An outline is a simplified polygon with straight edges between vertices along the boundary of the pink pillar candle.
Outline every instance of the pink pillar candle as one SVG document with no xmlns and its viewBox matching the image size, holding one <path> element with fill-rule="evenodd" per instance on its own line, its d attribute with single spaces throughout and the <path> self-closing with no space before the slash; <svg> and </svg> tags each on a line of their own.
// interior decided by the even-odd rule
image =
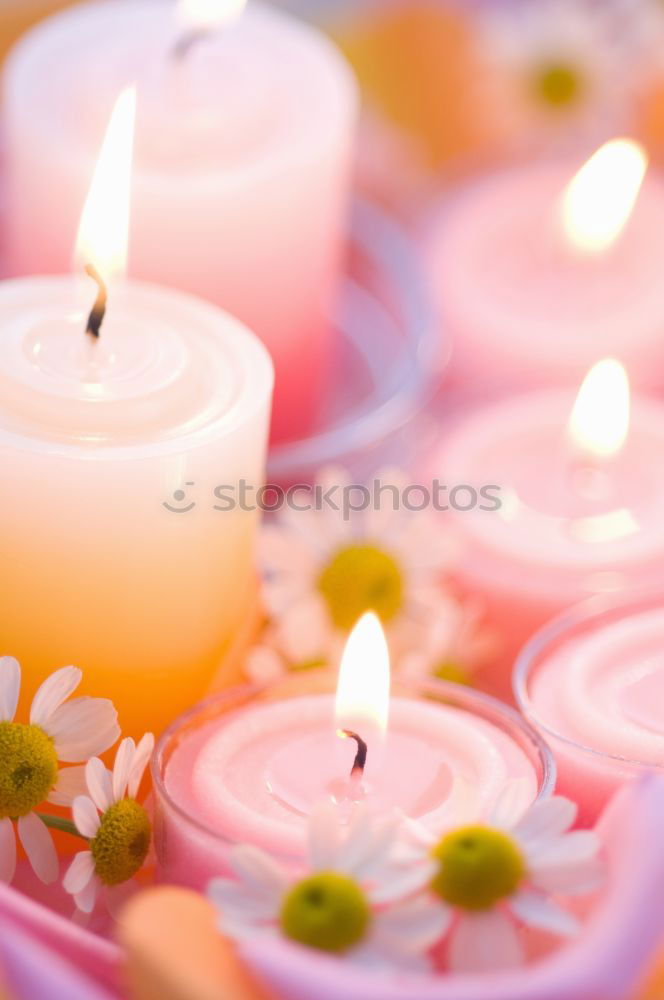
<svg viewBox="0 0 664 1000">
<path fill-rule="evenodd" d="M 0 556 L 1 652 L 19 657 L 34 689 L 48 671 L 71 662 L 83 668 L 86 689 L 115 700 L 124 732 L 137 736 L 147 729 L 158 731 L 204 691 L 257 596 L 253 554 L 258 515 L 248 511 L 215 512 L 213 491 L 219 483 L 262 482 L 274 371 L 264 346 L 236 319 L 183 293 L 132 282 L 110 285 L 106 318 L 98 342 L 84 333 L 95 286 L 87 279 L 47 277 L 9 281 L 0 285 Z"/>
<path fill-rule="evenodd" d="M 202 889 L 210 878 L 227 872 L 227 852 L 234 843 L 253 843 L 293 864 L 303 855 L 308 814 L 315 803 L 343 795 L 356 751 L 355 742 L 337 738 L 333 694 L 315 692 L 315 682 L 300 681 L 298 695 L 277 690 L 238 689 L 194 710 L 168 730 L 158 747 L 153 772 L 156 789 L 156 844 L 161 878 Z M 379 813 L 397 807 L 435 830 L 488 809 L 509 779 L 519 779 L 525 806 L 549 790 L 554 779 L 548 749 L 515 713 L 484 695 L 438 681 L 424 689 L 390 699 L 390 724 L 381 754 L 369 737 L 364 799 Z"/>
<path fill-rule="evenodd" d="M 103 132 L 115 99 L 124 86 L 137 84 L 138 97 L 129 275 L 195 293 L 239 317 L 260 335 L 273 357 L 277 375 L 273 436 L 281 440 L 304 432 L 316 405 L 328 353 L 329 315 L 340 264 L 357 96 L 350 70 L 331 44 L 315 30 L 271 8 L 252 2 L 242 16 L 213 30 L 178 55 L 176 47 L 189 30 L 175 18 L 176 7 L 159 0 L 122 0 L 81 4 L 40 24 L 15 49 L 5 73 L 6 251 L 9 274 L 64 273 L 70 269 L 76 229 Z"/>
<path fill-rule="evenodd" d="M 515 689 L 522 710 L 548 741 L 557 759 L 559 792 L 579 802 L 581 820 L 590 825 L 618 787 L 649 770 L 662 774 L 664 766 L 664 668 L 661 661 L 664 644 L 664 595 L 651 593 L 608 608 L 595 601 L 588 606 L 575 609 L 541 631 L 524 650 L 515 675 Z"/>
<path fill-rule="evenodd" d="M 660 578 L 664 569 L 664 470 L 660 459 L 664 446 L 664 406 L 640 398 L 633 405 L 630 430 L 620 450 L 611 455 L 592 454 L 573 442 L 566 428 L 574 405 L 574 395 L 555 389 L 495 403 L 467 417 L 451 431 L 436 462 L 433 473 L 445 483 L 469 486 L 469 502 L 487 485 L 500 488 L 500 510 L 490 503 L 475 503 L 472 509 L 460 510 L 464 491 L 457 491 L 457 508 L 446 515 L 461 544 L 456 575 L 459 589 L 482 599 L 490 622 L 501 638 L 502 650 L 483 679 L 491 691 L 509 697 L 511 666 L 518 651 L 535 630 L 568 606 L 595 593 L 616 592 Z M 618 402 L 608 391 L 608 410 L 597 410 L 596 430 L 605 431 Z"/>
<path fill-rule="evenodd" d="M 520 166 L 499 172 L 473 185 L 440 213 L 428 239 L 428 268 L 438 305 L 441 325 L 453 341 L 452 377 L 471 385 L 529 388 L 540 384 L 577 384 L 599 356 L 612 354 L 624 363 L 636 387 L 661 388 L 664 384 L 664 292 L 660 264 L 664 254 L 664 185 L 658 176 L 648 173 L 630 217 L 619 234 L 607 227 L 617 203 L 628 199 L 620 184 L 629 184 L 632 195 L 641 175 L 622 144 L 614 143 L 599 153 L 576 198 L 566 210 L 565 192 L 580 164 L 567 161 Z M 565 216 L 577 212 L 576 224 Z M 623 157 L 629 176 L 623 178 Z M 618 205 L 627 213 L 630 205 Z"/>
</svg>

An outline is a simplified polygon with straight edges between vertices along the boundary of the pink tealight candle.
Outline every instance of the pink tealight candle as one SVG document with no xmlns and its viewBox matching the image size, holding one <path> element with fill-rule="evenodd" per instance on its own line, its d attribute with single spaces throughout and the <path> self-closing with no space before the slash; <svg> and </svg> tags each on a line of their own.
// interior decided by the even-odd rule
<svg viewBox="0 0 664 1000">
<path fill-rule="evenodd" d="M 386 643 L 376 616 L 366 615 L 352 632 L 342 663 L 337 694 L 312 693 L 306 682 L 300 683 L 296 697 L 279 697 L 276 691 L 254 692 L 243 689 L 195 710 L 168 731 L 157 750 L 154 772 L 157 792 L 156 843 L 162 878 L 200 888 L 212 877 L 227 871 L 227 852 L 233 844 L 250 842 L 294 862 L 303 855 L 309 814 L 316 804 L 328 798 L 350 812 L 362 800 L 378 813 L 399 809 L 437 831 L 451 824 L 486 814 L 508 781 L 513 780 L 525 806 L 549 791 L 553 779 L 548 749 L 515 713 L 487 697 L 453 685 L 436 683 L 416 695 L 389 698 L 389 665 Z"/>
<path fill-rule="evenodd" d="M 10 275 L 67 272 L 77 223 L 104 126 L 116 96 L 125 86 L 137 84 L 138 102 L 129 275 L 192 292 L 237 316 L 260 335 L 273 357 L 277 376 L 273 437 L 283 439 L 305 432 L 317 402 L 330 345 L 329 313 L 339 272 L 358 91 L 346 62 L 321 33 L 273 8 L 240 0 L 184 0 L 169 5 L 162 0 L 105 0 L 78 5 L 42 23 L 21 41 L 8 62 L 4 83 L 4 125 L 7 204 L 6 249 Z"/>
<path fill-rule="evenodd" d="M 599 355 L 613 355 L 625 364 L 636 387 L 664 386 L 664 291 L 660 263 L 664 255 L 664 185 L 659 177 L 645 172 L 647 163 L 643 149 L 628 140 L 615 140 L 602 147 L 574 177 L 576 166 L 568 161 L 525 165 L 499 172 L 474 185 L 444 210 L 430 235 L 428 250 L 429 272 L 438 303 L 440 321 L 453 343 L 452 376 L 466 384 L 523 387 L 551 384 L 577 385 Z"/>
<path fill-rule="evenodd" d="M 458 485 L 456 509 L 447 514 L 460 541 L 457 581 L 462 591 L 482 599 L 491 623 L 502 639 L 502 653 L 489 668 L 485 681 L 492 690 L 508 696 L 510 668 L 520 647 L 542 624 L 575 602 L 596 593 L 615 592 L 661 578 L 664 567 L 664 469 L 660 460 L 664 447 L 664 406 L 639 397 L 630 410 L 629 387 L 623 367 L 609 358 L 592 369 L 576 399 L 564 390 L 552 389 L 499 402 L 471 415 L 451 431 L 433 471 L 443 482 Z M 476 502 L 481 488 L 489 484 L 500 489 L 500 510 L 495 504 Z M 468 489 L 468 510 L 461 510 L 462 485 Z"/>
<path fill-rule="evenodd" d="M 598 602 L 571 611 L 541 631 L 524 650 L 515 675 L 515 690 L 523 711 L 549 742 L 558 762 L 558 790 L 580 803 L 582 820 L 590 825 L 614 792 L 623 784 L 650 770 L 661 772 L 664 767 L 664 595 L 651 593 L 618 605 L 598 607 Z"/>
</svg>

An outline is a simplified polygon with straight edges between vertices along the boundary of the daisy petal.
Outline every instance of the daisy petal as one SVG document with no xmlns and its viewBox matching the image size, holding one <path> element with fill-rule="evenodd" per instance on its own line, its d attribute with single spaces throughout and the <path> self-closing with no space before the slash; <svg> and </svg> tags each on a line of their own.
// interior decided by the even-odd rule
<svg viewBox="0 0 664 1000">
<path fill-rule="evenodd" d="M 452 910 L 446 906 L 432 903 L 422 897 L 413 901 L 394 907 L 377 917 L 375 923 L 375 934 L 386 944 L 404 953 L 408 952 L 416 954 L 428 951 L 439 941 L 447 931 L 453 918 Z"/>
<path fill-rule="evenodd" d="M 78 698 L 61 705 L 49 718 L 48 725 L 44 727 L 54 741 L 58 759 L 64 762 L 77 763 L 104 752 L 116 742 L 120 735 L 120 731 L 117 721 L 117 713 L 111 701 L 99 698 Z"/>
<path fill-rule="evenodd" d="M 9 818 L 0 819 L 0 883 L 11 883 L 15 874 L 16 862 L 16 843 L 15 834 L 12 822 Z"/>
<path fill-rule="evenodd" d="M 84 851 L 76 854 L 65 875 L 63 881 L 63 887 L 68 894 L 76 895 L 83 892 L 95 875 L 95 868 L 93 856 L 90 851 Z"/>
<path fill-rule="evenodd" d="M 581 895 L 593 891 L 601 886 L 605 878 L 605 869 L 601 859 L 596 858 L 582 865 L 574 865 L 557 867 L 549 867 L 532 872 L 530 880 L 535 887 L 549 893 L 560 893 L 566 895 Z"/>
<path fill-rule="evenodd" d="M 512 831 L 520 840 L 529 841 L 534 841 L 542 837 L 557 837 L 570 829 L 576 819 L 577 809 L 576 805 L 570 800 L 560 796 L 556 796 L 551 798 L 538 801 L 533 804 L 519 822 L 514 826 Z"/>
<path fill-rule="evenodd" d="M 87 787 L 85 777 L 85 766 L 78 765 L 60 769 L 55 787 L 49 795 L 47 801 L 52 804 L 70 806 L 76 797 L 87 794 Z"/>
<path fill-rule="evenodd" d="M 134 799 L 138 793 L 145 770 L 151 758 L 155 741 L 153 733 L 147 733 L 142 738 L 137 745 L 132 765 L 129 774 L 127 794 Z"/>
<path fill-rule="evenodd" d="M 429 884 L 437 869 L 437 863 L 433 862 L 404 867 L 403 871 L 399 873 L 392 872 L 387 879 L 369 892 L 372 902 L 376 904 L 383 904 L 406 898 L 414 893 L 419 891 Z"/>
<path fill-rule="evenodd" d="M 100 883 L 96 875 L 93 875 L 83 889 L 74 895 L 74 899 L 78 909 L 87 914 L 91 913 L 94 909 L 98 892 L 100 887 Z"/>
<path fill-rule="evenodd" d="M 59 872 L 59 864 L 56 850 L 50 832 L 40 818 L 35 813 L 31 813 L 18 819 L 18 832 L 19 838 L 25 850 L 32 868 L 35 873 L 42 882 L 47 885 L 51 884 L 57 879 Z"/>
<path fill-rule="evenodd" d="M 531 800 L 529 783 L 527 779 L 520 778 L 509 780 L 495 802 L 489 820 L 490 825 L 505 829 L 510 829 L 523 818 L 526 810 Z"/>
<path fill-rule="evenodd" d="M 72 809 L 74 823 L 80 834 L 89 839 L 95 838 L 100 826 L 100 817 L 94 802 L 86 796 L 80 796 L 75 799 Z"/>
<path fill-rule="evenodd" d="M 526 848 L 530 858 L 532 868 L 539 871 L 544 868 L 555 867 L 566 867 L 572 865 L 582 865 L 594 859 L 598 854 L 600 847 L 599 837 L 592 831 L 588 830 L 578 830 L 557 838 L 550 843 L 545 844 L 533 845 L 530 851 Z"/>
<path fill-rule="evenodd" d="M 449 964 L 452 971 L 463 972 L 483 972 L 516 967 L 523 963 L 523 954 L 516 930 L 511 921 L 496 909 L 478 914 L 464 913 L 452 935 L 449 950 Z"/>
<path fill-rule="evenodd" d="M 229 859 L 231 867 L 237 876 L 251 892 L 267 898 L 275 900 L 280 899 L 288 883 L 286 874 L 272 858 L 260 849 L 247 844 L 232 850 Z"/>
<path fill-rule="evenodd" d="M 239 920 L 244 922 L 269 920 L 275 917 L 275 900 L 266 896 L 252 895 L 243 885 L 224 879 L 215 879 L 209 885 L 207 891 L 208 897 L 218 911 L 224 923 Z"/>
<path fill-rule="evenodd" d="M 346 838 L 338 854 L 338 864 L 341 870 L 360 879 L 369 878 L 377 871 L 384 867 L 395 839 L 400 817 L 396 815 L 379 824 L 371 820 L 367 810 L 358 810 L 351 824 Z"/>
<path fill-rule="evenodd" d="M 58 670 L 45 680 L 35 694 L 30 711 L 30 723 L 41 727 L 52 735 L 47 727 L 51 716 L 68 697 L 76 690 L 82 679 L 82 671 L 72 666 L 68 666 Z"/>
<path fill-rule="evenodd" d="M 113 802 L 118 802 L 124 797 L 127 787 L 130 772 L 133 762 L 136 749 L 134 739 L 129 737 L 122 740 L 117 750 L 112 771 Z"/>
<path fill-rule="evenodd" d="M 111 774 L 99 758 L 93 757 L 88 762 L 85 768 L 86 782 L 89 794 L 97 808 L 102 814 L 113 805 L 113 794 Z"/>
<path fill-rule="evenodd" d="M 308 849 L 310 865 L 314 872 L 334 870 L 337 866 L 337 861 L 339 853 L 339 830 L 336 811 L 331 804 L 325 803 L 314 808 L 310 816 L 308 832 Z"/>
<path fill-rule="evenodd" d="M 560 936 L 571 936 L 579 930 L 579 923 L 573 915 L 545 897 L 533 892 L 523 891 L 512 897 L 509 902 L 509 907 L 519 920 L 526 924 Z"/>
<path fill-rule="evenodd" d="M 21 676 L 20 665 L 14 657 L 4 656 L 0 658 L 0 722 L 12 722 L 16 712 L 20 690 Z"/>
</svg>

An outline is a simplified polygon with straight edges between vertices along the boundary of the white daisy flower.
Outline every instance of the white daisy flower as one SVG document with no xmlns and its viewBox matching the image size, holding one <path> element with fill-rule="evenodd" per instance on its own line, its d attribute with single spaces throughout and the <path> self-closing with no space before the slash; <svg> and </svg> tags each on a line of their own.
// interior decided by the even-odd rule
<svg viewBox="0 0 664 1000">
<path fill-rule="evenodd" d="M 350 490 L 354 503 L 361 499 L 359 489 L 354 491 L 345 471 L 330 469 L 323 472 L 316 486 L 320 494 L 330 494 L 340 510 L 323 505 L 313 510 L 284 509 L 277 522 L 262 529 L 262 558 L 265 574 L 263 594 L 267 612 L 273 621 L 278 647 L 285 651 L 290 662 L 299 663 L 339 655 L 345 637 L 363 614 L 373 610 L 383 623 L 393 655 L 404 646 L 413 630 L 419 630 L 439 611 L 441 600 L 440 574 L 451 562 L 453 553 L 450 539 L 441 527 L 439 517 L 431 510 L 414 512 L 404 509 L 402 499 L 408 482 L 396 471 L 375 477 L 381 486 L 380 504 L 368 503 L 366 510 L 344 513 L 342 504 L 343 490 Z"/>
<path fill-rule="evenodd" d="M 473 972 L 515 967 L 525 960 L 517 926 L 525 925 L 561 936 L 573 935 L 578 929 L 578 920 L 553 897 L 586 894 L 601 885 L 603 867 L 599 858 L 600 841 L 595 832 L 584 830 L 570 831 L 576 817 L 577 806 L 567 798 L 555 797 L 536 802 L 524 812 L 518 804 L 521 799 L 519 782 L 512 782 L 496 804 L 489 824 L 473 823 L 447 831 L 438 842 L 425 829 L 417 828 L 420 842 L 425 851 L 419 856 L 427 867 L 434 859 L 436 870 L 428 885 L 428 898 L 436 898 L 446 915 L 448 928 L 447 957 L 450 970 Z"/>
<path fill-rule="evenodd" d="M 553 144 L 584 139 L 598 141 L 621 130 L 629 118 L 640 82 L 635 64 L 633 42 L 619 28 L 612 3 L 595 3 L 590 0 L 519 0 L 513 3 L 494 6 L 481 18 L 478 36 L 486 72 L 484 86 L 493 117 L 521 142 Z"/>
<path fill-rule="evenodd" d="M 28 724 L 15 722 L 21 683 L 21 670 L 16 658 L 0 656 L 0 882 L 11 882 L 15 873 L 16 857 L 15 821 L 19 839 L 37 876 L 48 885 L 58 877 L 58 858 L 46 824 L 50 818 L 39 816 L 35 810 L 45 802 L 68 806 L 84 787 L 84 767 L 59 768 L 59 762 L 70 763 L 85 761 L 94 754 L 102 753 L 116 742 L 120 734 L 116 711 L 108 699 L 84 697 L 68 700 L 81 682 L 83 672 L 71 666 L 56 671 L 40 686 L 32 702 Z"/>
<path fill-rule="evenodd" d="M 135 800 L 154 746 L 153 734 L 146 734 L 136 746 L 132 738 L 122 740 L 116 754 L 113 770 L 109 771 L 98 758 L 91 759 L 84 770 L 88 795 L 75 798 L 72 810 L 74 823 L 80 835 L 89 840 L 89 850 L 76 854 L 63 880 L 63 888 L 73 896 L 78 909 L 86 913 L 92 912 L 99 892 L 103 888 L 109 909 L 114 912 L 133 888 L 129 883 L 144 864 L 150 847 L 152 832 L 147 811 Z"/>
<path fill-rule="evenodd" d="M 297 878 L 260 849 L 249 846 L 233 849 L 230 861 L 236 880 L 217 879 L 209 885 L 208 894 L 219 911 L 221 931 L 238 939 L 256 934 L 281 935 L 290 940 L 374 968 L 404 967 L 415 970 L 429 968 L 427 953 L 440 938 L 448 920 L 445 912 L 422 895 L 410 899 L 432 876 L 436 864 L 412 865 L 399 857 L 397 835 L 401 819 L 396 815 L 375 822 L 364 807 L 359 806 L 344 833 L 337 812 L 330 803 L 317 807 L 310 817 L 308 844 L 308 873 Z"/>
<path fill-rule="evenodd" d="M 405 652 L 396 663 L 395 674 L 402 679 L 418 682 L 432 677 L 472 685 L 474 672 L 496 655 L 500 647 L 500 639 L 495 633 L 487 628 L 484 622 L 484 610 L 480 601 L 472 600 L 459 600 L 450 595 L 428 627 L 416 647 Z"/>
</svg>

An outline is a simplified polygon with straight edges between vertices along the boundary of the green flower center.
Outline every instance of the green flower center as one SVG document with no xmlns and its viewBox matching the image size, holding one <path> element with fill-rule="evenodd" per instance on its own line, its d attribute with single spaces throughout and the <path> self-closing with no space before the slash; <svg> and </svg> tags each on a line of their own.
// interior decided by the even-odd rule
<svg viewBox="0 0 664 1000">
<path fill-rule="evenodd" d="M 321 669 L 327 666 L 327 661 L 322 657 L 314 658 L 316 657 L 301 661 L 291 664 L 290 669 L 295 672 L 306 672 L 312 670 Z"/>
<path fill-rule="evenodd" d="M 118 885 L 131 879 L 141 868 L 149 850 L 151 839 L 151 824 L 145 809 L 130 797 L 113 804 L 102 816 L 99 830 L 90 843 L 90 847 L 95 864 L 95 870 L 102 883 L 108 886 Z"/>
<path fill-rule="evenodd" d="M 472 679 L 470 674 L 464 666 L 454 661 L 444 661 L 437 666 L 434 671 L 434 676 L 438 679 L 472 687 Z"/>
<path fill-rule="evenodd" d="M 287 937 L 309 947 L 336 954 L 344 953 L 363 940 L 371 920 L 371 912 L 364 893 L 351 877 L 335 873 L 324 873 L 307 877 L 295 885 L 286 896 L 282 905 L 280 917 L 282 930 Z"/>
<path fill-rule="evenodd" d="M 432 890 L 449 904 L 468 910 L 482 910 L 489 909 L 502 899 L 514 894 L 525 874 L 525 861 L 519 848 L 511 837 L 497 830 L 478 825 L 465 827 L 446 835 L 432 851 L 432 855 L 439 863 L 439 868 L 431 883 Z"/>
<path fill-rule="evenodd" d="M 576 102 L 579 98 L 583 90 L 583 81 L 580 73 L 577 68 L 569 65 L 552 63 L 536 71 L 533 78 L 533 88 L 538 99 L 548 105 L 555 108 L 564 108 Z"/>
<path fill-rule="evenodd" d="M 47 798 L 56 783 L 58 771 L 57 757 L 53 741 L 39 726 L 5 722 L 0 722 L 0 818 L 17 818 L 28 814 Z"/>
<path fill-rule="evenodd" d="M 365 612 L 374 611 L 384 624 L 392 620 L 402 608 L 404 599 L 404 579 L 399 565 L 391 555 L 372 545 L 352 545 L 339 550 L 322 572 L 318 580 L 318 587 L 326 602 L 333 622 L 336 627 L 346 631 L 352 628 Z"/>
</svg>

